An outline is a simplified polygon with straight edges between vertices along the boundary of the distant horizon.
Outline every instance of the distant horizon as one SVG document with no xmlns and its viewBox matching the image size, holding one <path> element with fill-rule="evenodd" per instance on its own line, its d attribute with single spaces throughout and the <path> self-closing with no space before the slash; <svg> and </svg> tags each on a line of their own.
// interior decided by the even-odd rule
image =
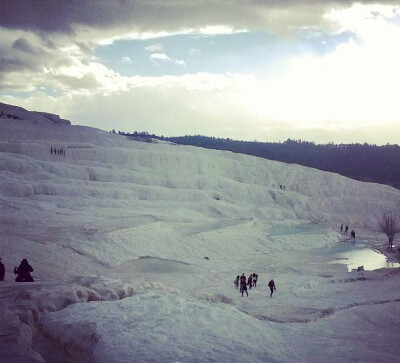
<svg viewBox="0 0 400 363">
<path fill-rule="evenodd" d="M 284 143 L 289 140 L 295 141 L 299 141 L 303 142 L 312 143 L 316 145 L 327 145 L 331 144 L 336 145 L 350 145 L 361 144 L 359 145 L 367 144 L 373 146 L 400 146 L 400 143 L 377 143 L 364 141 L 342 142 L 336 142 L 332 141 L 322 142 L 314 141 L 316 140 L 302 139 L 297 137 L 290 137 L 290 136 L 285 139 L 274 140 L 270 139 L 261 140 L 255 139 L 246 139 L 234 138 L 227 136 L 221 136 L 202 134 L 173 134 L 169 135 L 146 130 L 125 130 L 113 129 L 109 130 L 97 127 L 88 123 L 77 123 L 72 120 L 67 120 L 71 122 L 71 126 L 84 126 L 91 127 L 110 133 L 114 130 L 116 134 L 120 133 L 134 134 L 132 133 L 136 132 L 140 135 L 146 133 L 157 137 L 172 138 L 176 138 L 188 136 L 191 137 L 196 136 L 228 140 L 240 142 L 272 143 Z M 48 111 L 40 109 L 41 110 L 27 109 L 22 106 L 9 104 L 9 105 L 18 107 L 22 107 L 28 111 L 37 112 L 48 112 Z M 66 118 L 62 115 L 56 114 L 65 120 Z"/>
<path fill-rule="evenodd" d="M 98 1 L 59 0 L 55 3 L 39 0 L 12 1 L 2 0 L 0 4 L 2 19 L 0 26 L 0 101 L 30 109 L 45 110 L 82 125 L 108 130 L 146 130 L 166 135 L 192 135 L 201 134 L 224 138 L 278 142 L 289 138 L 307 140 L 320 144 L 341 143 L 397 144 L 400 139 L 400 110 L 398 106 L 397 87 L 400 82 L 400 49 L 396 46 L 400 41 L 400 2 L 388 0 L 365 0 L 345 2 L 338 0 L 300 0 L 255 2 L 194 0 L 186 2 Z"/>
</svg>

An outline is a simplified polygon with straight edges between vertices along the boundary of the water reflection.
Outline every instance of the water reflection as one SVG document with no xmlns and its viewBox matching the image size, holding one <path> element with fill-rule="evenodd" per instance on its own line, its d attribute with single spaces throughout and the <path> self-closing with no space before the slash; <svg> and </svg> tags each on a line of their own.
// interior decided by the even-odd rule
<svg viewBox="0 0 400 363">
<path fill-rule="evenodd" d="M 358 265 L 359 266 L 363 265 L 365 270 L 373 270 L 381 268 L 395 268 L 400 267 L 400 264 L 395 262 L 389 262 L 386 257 L 386 256 L 379 252 L 370 248 L 351 248 L 344 251 L 335 253 L 335 257 L 339 259 L 331 262 L 332 263 L 339 263 L 346 264 L 349 272 L 353 269 L 357 269 Z"/>
</svg>

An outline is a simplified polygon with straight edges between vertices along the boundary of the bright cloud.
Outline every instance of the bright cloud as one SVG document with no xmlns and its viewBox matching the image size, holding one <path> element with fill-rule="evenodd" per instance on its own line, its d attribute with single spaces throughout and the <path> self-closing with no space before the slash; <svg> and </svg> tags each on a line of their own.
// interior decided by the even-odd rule
<svg viewBox="0 0 400 363">
<path fill-rule="evenodd" d="M 126 56 L 124 56 L 123 58 L 122 56 L 121 63 L 126 64 L 132 64 L 132 61 L 130 57 Z"/>
<path fill-rule="evenodd" d="M 163 51 L 163 49 L 164 49 L 162 44 L 156 43 L 158 44 L 153 44 L 145 47 L 145 51 L 146 50 L 152 53 L 158 53 Z"/>
<path fill-rule="evenodd" d="M 169 62 L 177 65 L 181 65 L 185 66 L 187 64 L 181 59 L 173 59 L 168 56 L 164 53 L 152 53 L 150 56 L 151 60 L 156 64 L 159 65 L 159 62 Z"/>
<path fill-rule="evenodd" d="M 162 61 L 164 62 L 171 61 L 171 58 L 169 57 L 164 53 L 155 53 L 151 54 L 150 58 L 155 61 Z"/>
<path fill-rule="evenodd" d="M 186 64 L 184 60 L 182 59 L 175 59 L 173 60 L 174 64 L 184 66 L 186 66 Z"/>
</svg>

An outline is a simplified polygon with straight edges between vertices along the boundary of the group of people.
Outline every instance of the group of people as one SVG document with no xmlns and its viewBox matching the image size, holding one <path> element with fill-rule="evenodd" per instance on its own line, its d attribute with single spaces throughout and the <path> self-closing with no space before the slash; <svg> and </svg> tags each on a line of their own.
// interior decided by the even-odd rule
<svg viewBox="0 0 400 363">
<path fill-rule="evenodd" d="M 66 156 L 65 155 L 65 150 L 62 148 L 58 149 L 60 148 L 55 148 L 51 147 L 50 152 L 51 150 L 51 154 L 60 155 Z"/>
<path fill-rule="evenodd" d="M 28 262 L 27 259 L 23 259 L 18 267 L 14 267 L 14 272 L 17 276 L 15 280 L 17 282 L 34 282 L 34 280 L 30 273 L 34 271 L 34 270 Z M 4 281 L 5 275 L 5 266 L 3 262 L 2 262 L 0 257 L 0 281 Z"/>
<path fill-rule="evenodd" d="M 345 226 L 345 229 L 342 223 L 340 227 L 340 232 L 343 233 L 343 229 L 344 229 L 344 233 L 346 234 L 348 233 L 348 229 L 349 229 L 348 225 Z M 356 233 L 354 229 L 352 229 L 350 233 L 352 238 L 355 238 L 356 237 Z"/>
<path fill-rule="evenodd" d="M 246 277 L 244 273 L 240 276 L 239 275 L 235 278 L 234 283 L 235 287 L 238 288 L 240 287 L 240 292 L 243 297 L 245 292 L 248 297 L 248 291 L 247 286 L 250 290 L 253 286 L 255 288 L 257 285 L 258 278 L 258 274 L 254 273 L 250 274 L 247 280 Z M 272 297 L 274 291 L 276 291 L 276 287 L 274 281 L 275 280 L 270 280 L 268 284 L 268 285 L 270 289 L 270 297 Z"/>
</svg>

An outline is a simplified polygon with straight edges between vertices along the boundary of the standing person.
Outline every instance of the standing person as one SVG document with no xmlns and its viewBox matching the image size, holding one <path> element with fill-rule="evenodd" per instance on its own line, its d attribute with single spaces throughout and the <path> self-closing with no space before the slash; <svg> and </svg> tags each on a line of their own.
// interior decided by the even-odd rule
<svg viewBox="0 0 400 363">
<path fill-rule="evenodd" d="M 234 279 L 234 284 L 237 289 L 239 287 L 239 283 L 240 277 L 238 274 L 235 280 Z"/>
<path fill-rule="evenodd" d="M 248 294 L 246 282 L 246 277 L 243 272 L 243 274 L 240 278 L 240 291 L 243 297 L 243 295 L 245 291 L 248 297 Z"/>
<path fill-rule="evenodd" d="M 258 274 L 254 273 L 253 272 L 253 277 L 252 281 L 253 279 L 253 285 L 255 289 L 257 282 L 258 278 Z"/>
<path fill-rule="evenodd" d="M 1 257 L 0 260 L 0 281 L 4 281 L 5 273 L 5 266 L 2 262 Z"/>
<path fill-rule="evenodd" d="M 348 231 L 348 225 L 346 225 L 345 229 L 345 233 L 349 232 Z"/>
<path fill-rule="evenodd" d="M 253 275 L 251 274 L 250 273 L 248 280 L 247 285 L 248 283 L 250 290 L 252 287 Z"/>
<path fill-rule="evenodd" d="M 273 279 L 269 281 L 268 285 L 270 289 L 270 296 L 272 299 L 273 292 L 276 291 L 276 287 Z"/>
<path fill-rule="evenodd" d="M 17 276 L 15 280 L 17 282 L 34 282 L 34 280 L 31 275 L 32 274 L 29 273 L 34 271 L 32 267 L 28 263 L 27 259 L 23 259 L 20 264 L 18 268 L 16 266 L 14 269 L 14 273 L 18 275 Z"/>
<path fill-rule="evenodd" d="M 343 231 L 343 224 L 341 224 L 340 229 L 341 234 Z"/>
</svg>

